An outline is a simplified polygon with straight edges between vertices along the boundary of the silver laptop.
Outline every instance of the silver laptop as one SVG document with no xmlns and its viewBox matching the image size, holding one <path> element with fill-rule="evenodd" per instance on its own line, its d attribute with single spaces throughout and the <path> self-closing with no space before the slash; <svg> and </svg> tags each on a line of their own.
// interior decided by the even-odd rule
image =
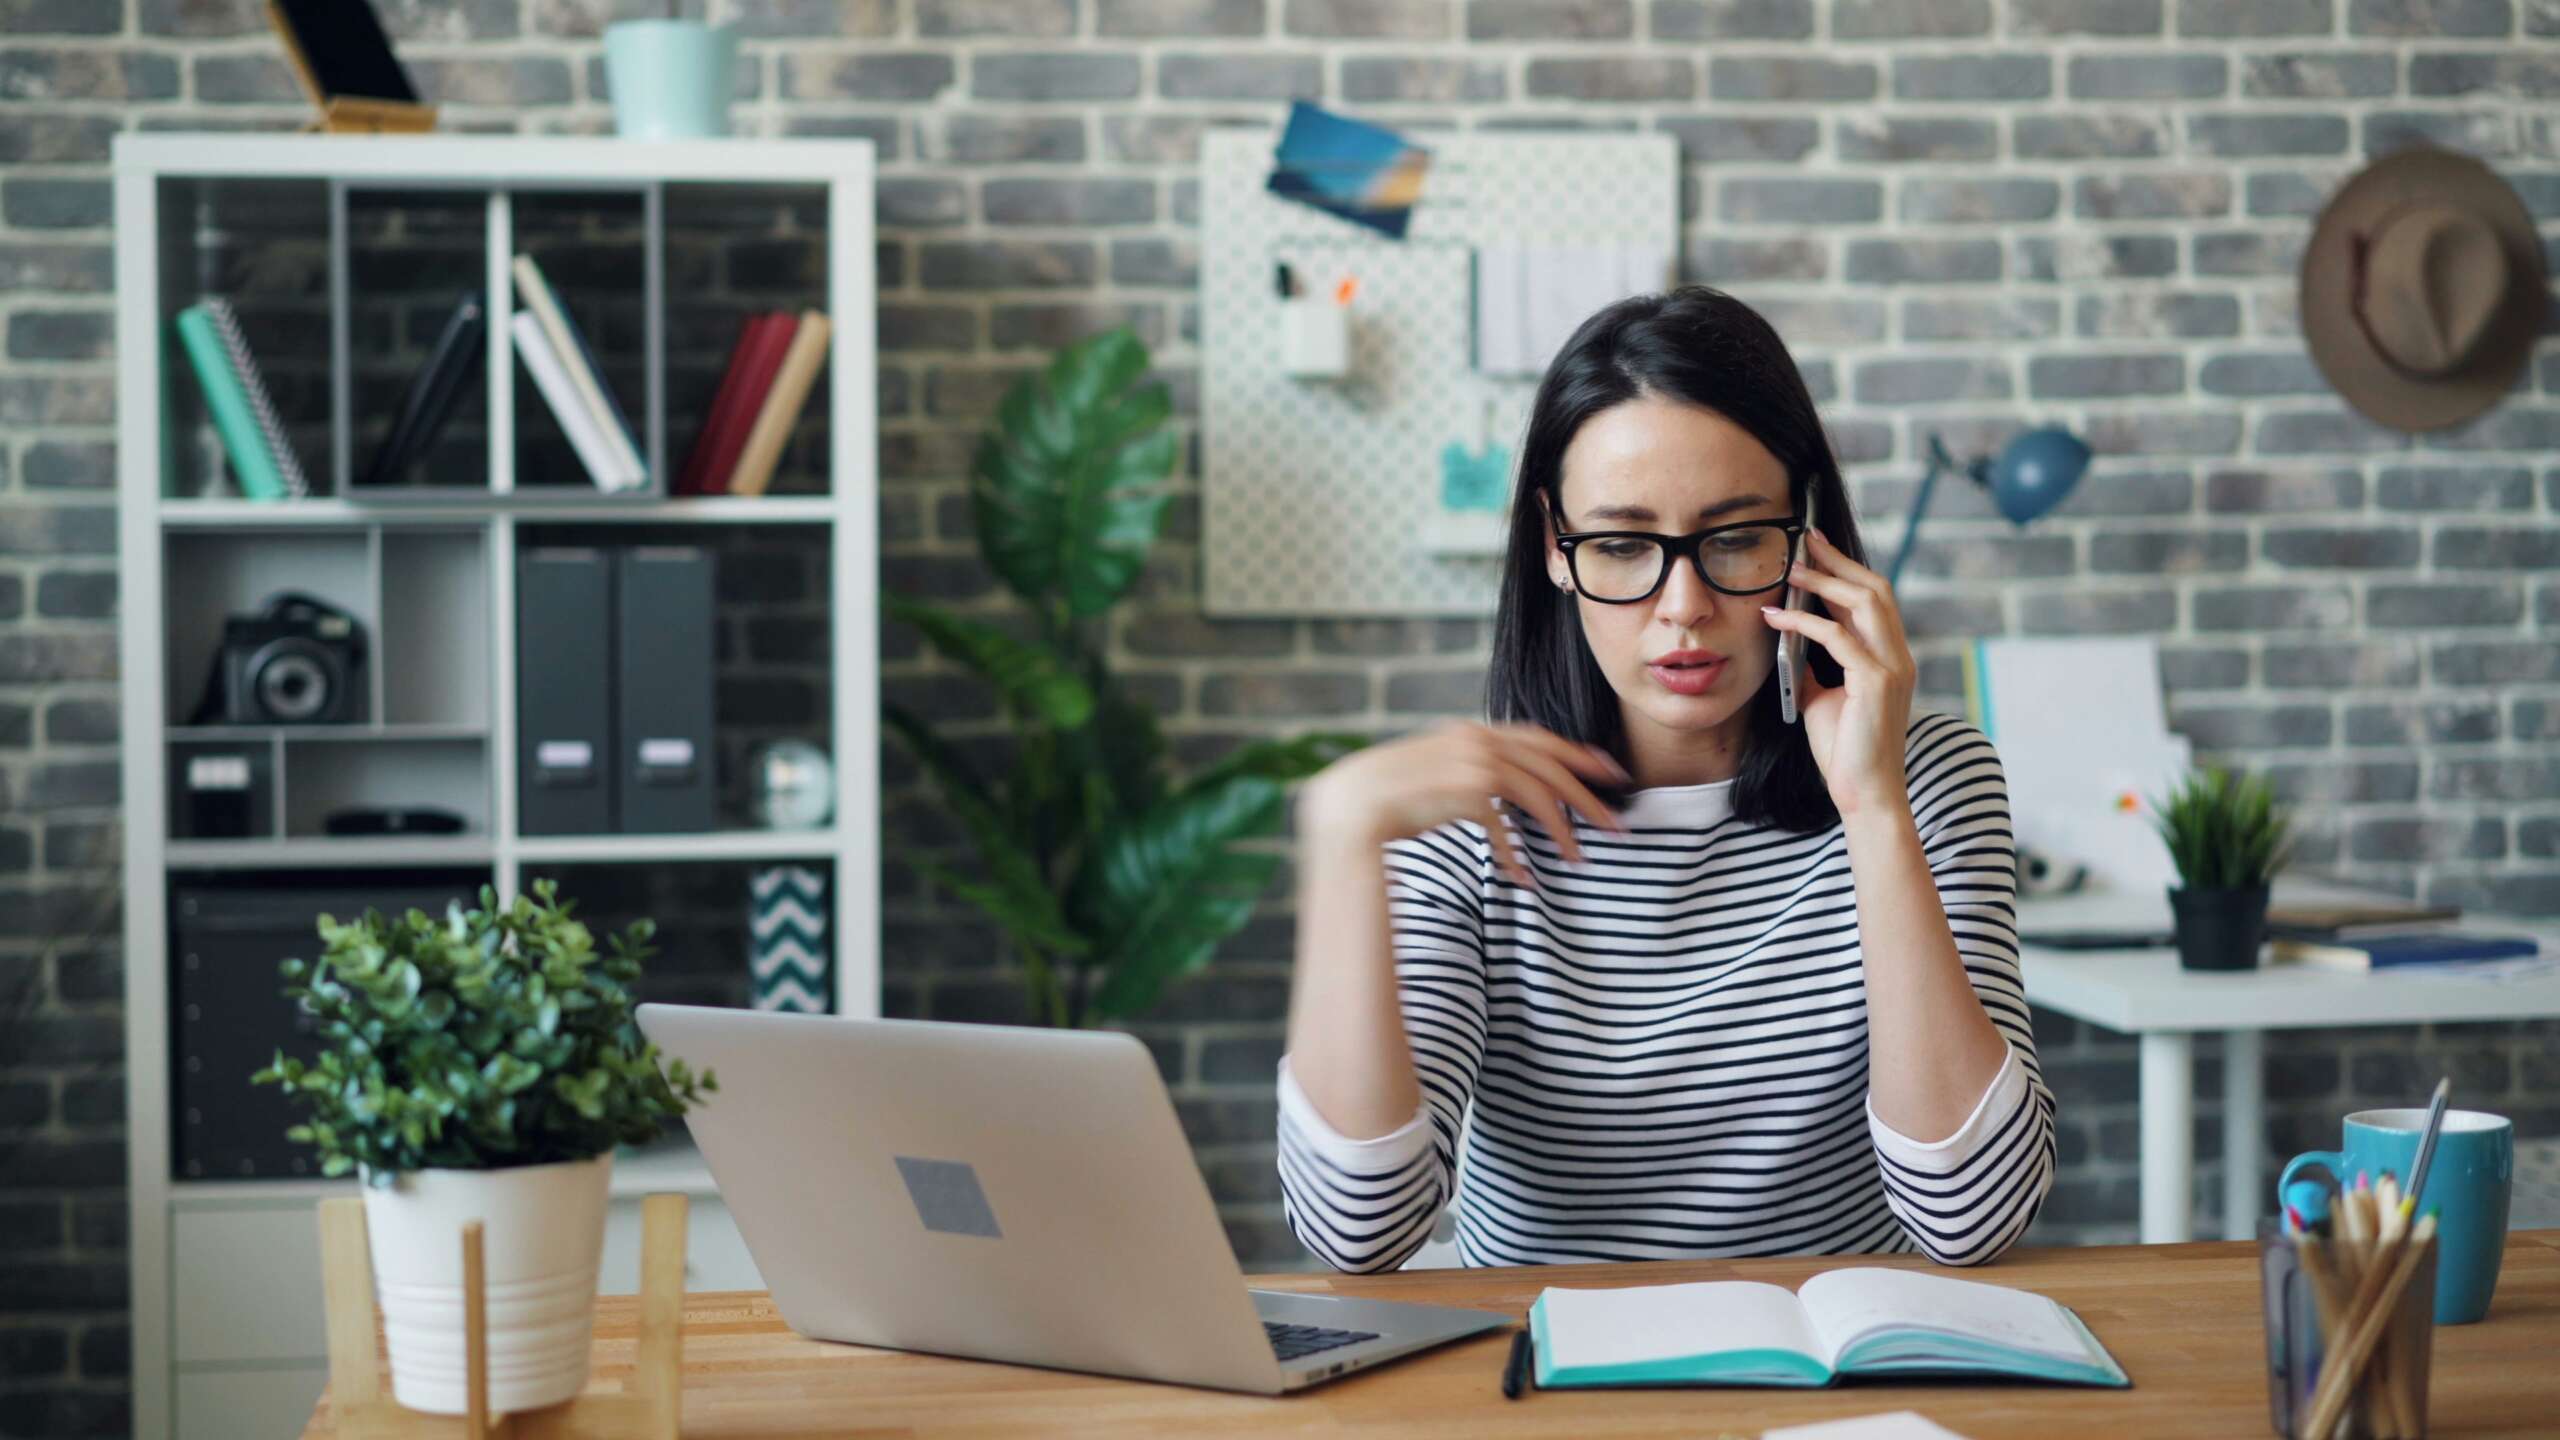
<svg viewBox="0 0 2560 1440">
<path fill-rule="evenodd" d="M 785 1321 L 814 1338 L 1268 1394 L 1286 1392 L 1512 1322 L 1503 1314 L 1420 1305 L 1248 1290 L 1149 1051 L 1129 1035 L 915 1021 L 871 1021 L 646 1004 L 637 1012 L 642 1031 L 668 1055 L 717 1072 L 719 1090 L 688 1121 L 722 1196 Z"/>
</svg>

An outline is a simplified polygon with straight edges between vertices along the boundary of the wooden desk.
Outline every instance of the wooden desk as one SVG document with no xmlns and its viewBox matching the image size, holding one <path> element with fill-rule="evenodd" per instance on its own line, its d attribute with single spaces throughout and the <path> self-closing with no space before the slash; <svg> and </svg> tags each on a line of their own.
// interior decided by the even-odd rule
<svg viewBox="0 0 2560 1440">
<path fill-rule="evenodd" d="M 2266 1437 L 2270 1434 L 2254 1244 L 2219 1243 L 2018 1251 L 1971 1277 L 2038 1290 L 2075 1308 L 2135 1381 L 2130 1391 L 1950 1383 L 1860 1386 L 1847 1390 L 1538 1390 L 1506 1403 L 1498 1386 L 1509 1330 L 1448 1346 L 1289 1397 L 1254 1397 L 809 1341 L 790 1333 L 762 1293 L 699 1294 L 688 1299 L 684 1423 L 686 1438 L 1055 1435 L 1159 1436 L 1368 1433 L 1426 1436 L 1705 1436 L 1910 1407 L 1974 1440 L 2090 1436 Z M 2513 1234 L 2489 1320 L 2437 1331 L 2430 1434 L 2441 1437 L 2550 1435 L 2560 1393 L 2560 1230 Z M 1844 1262 L 1836 1258 L 1413 1272 L 1369 1277 L 1293 1275 L 1257 1279 L 1267 1287 L 1470 1306 L 1523 1314 L 1540 1287 L 1748 1278 L 1790 1285 Z M 616 1387 L 629 1370 L 635 1314 L 631 1296 L 600 1300 L 595 1383 Z M 325 1398 L 307 1436 L 331 1434 Z M 1877 1263 L 1924 1268 L 1917 1257 L 1878 1258 Z"/>
</svg>

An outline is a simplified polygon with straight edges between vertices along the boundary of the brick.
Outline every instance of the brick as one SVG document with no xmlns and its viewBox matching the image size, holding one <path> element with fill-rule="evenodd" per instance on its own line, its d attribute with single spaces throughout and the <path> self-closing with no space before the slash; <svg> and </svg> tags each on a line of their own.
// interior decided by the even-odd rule
<svg viewBox="0 0 2560 1440">
<path fill-rule="evenodd" d="M 971 366 L 945 365 L 935 367 L 927 376 L 926 409 L 932 416 L 976 421 L 991 418 L 1007 392 L 1029 371 L 1023 366 Z"/>
<path fill-rule="evenodd" d="M 1395 657 L 1478 652 L 1486 642 L 1486 625 L 1472 620 L 1335 620 L 1314 620 L 1308 629 L 1315 654 L 1373 657 Z"/>
<path fill-rule="evenodd" d="M 2197 385 L 2205 394 L 2247 397 L 2328 393 L 2328 385 L 2308 356 L 2298 351 L 2227 354 L 2210 357 L 2197 373 Z"/>
<path fill-rule="evenodd" d="M 2158 36 L 2163 28 L 2163 0 L 2009 0 L 2010 33 L 2022 36 Z"/>
<path fill-rule="evenodd" d="M 8 358 L 32 361 L 92 361 L 115 355 L 115 316 L 102 310 L 18 310 L 8 324 Z"/>
<path fill-rule="evenodd" d="M 2152 157 L 2166 153 L 2168 128 L 2159 117 L 2140 115 L 2020 114 L 2013 123 L 2012 144 L 2018 159 L 2067 160 Z"/>
<path fill-rule="evenodd" d="M 898 21 L 896 0 L 728 0 L 722 8 L 724 19 L 745 39 L 807 38 L 882 38 L 896 34 Z M 489 0 L 504 5 L 507 0 Z"/>
<path fill-rule="evenodd" d="M 1157 90 L 1164 98 L 1254 101 L 1314 100 L 1323 94 L 1322 61 L 1317 55 L 1257 51 L 1249 54 L 1166 54 L 1157 62 Z"/>
<path fill-rule="evenodd" d="M 0 703 L 0 749 L 26 749 L 32 737 L 33 719 L 31 708 L 21 704 Z M 6 791 L 5 783 L 0 783 L 0 799 L 4 799 Z"/>
<path fill-rule="evenodd" d="M 1321 716 L 1355 714 L 1367 709 L 1370 699 L 1370 678 L 1358 673 L 1318 671 L 1212 673 L 1202 678 L 1198 699 L 1199 713 L 1205 716 Z"/>
<path fill-rule="evenodd" d="M 1096 302 L 1063 304 L 999 305 L 991 315 L 990 346 L 997 350 L 1029 348 L 1053 352 L 1095 334 L 1123 325 L 1134 330 L 1149 347 L 1160 347 L 1164 340 L 1165 318 L 1161 305 Z"/>
<path fill-rule="evenodd" d="M 2029 635 L 2136 634 L 2167 632 L 2176 626 L 2178 604 L 2175 592 L 2164 590 L 2101 591 L 2089 590 L 2054 594 L 2038 594 L 2021 606 L 2021 633 Z"/>
<path fill-rule="evenodd" d="M 121 1074 L 101 1077 L 69 1077 L 63 1084 L 62 1117 L 65 1124 L 77 1127 L 101 1127 L 121 1124 L 125 1117 L 125 1084 Z"/>
<path fill-rule="evenodd" d="M 1156 187 L 1152 179 L 1067 179 L 1027 178 L 987 180 L 982 187 L 981 200 L 988 223 L 998 225 L 1036 225 L 1102 227 L 1149 223 L 1157 218 Z"/>
<path fill-rule="evenodd" d="M 48 871 L 111 870 L 121 859 L 121 836 L 111 825 L 104 823 L 83 823 L 57 817 L 45 823 L 44 862 Z M 68 960 L 63 960 L 56 988 L 64 999 L 114 999 L 118 994 L 112 983 L 95 987 L 91 993 L 74 994 Z"/>
<path fill-rule="evenodd" d="M 2007 363 L 1993 358 L 1927 358 L 1878 359 L 1860 364 L 1855 373 L 1853 394 L 1861 405 L 1934 404 L 1961 401 L 2007 400 L 2013 389 Z"/>
<path fill-rule="evenodd" d="M 1776 56 L 1710 56 L 1708 62 L 1709 93 L 1719 101 L 1764 102 L 1854 102 L 1875 99 L 1879 90 L 1879 71 L 1871 62 L 1780 55 Z"/>
<path fill-rule="evenodd" d="M 1467 0 L 1466 38 L 1481 41 L 1557 41 L 1630 39 L 1634 33 L 1634 6 L 1631 0 Z"/>
<path fill-rule="evenodd" d="M 0 184 L 0 220 L 13 227 L 28 229 L 77 229 L 103 227 L 112 215 L 111 189 L 101 180 L 19 175 Z"/>
<path fill-rule="evenodd" d="M 2434 511 L 2530 510 L 2533 506 L 2533 484 L 2531 472 L 2523 466 L 2476 467 L 2429 466 L 2386 468 L 2378 475 L 2375 488 L 2375 503 L 2385 510 Z M 2437 563 L 2444 564 L 2440 540 Z"/>
<path fill-rule="evenodd" d="M 13 110 L 0 112 L 0 164 L 97 165 L 106 162 L 112 135 L 120 128 L 114 119 L 102 116 Z"/>
<path fill-rule="evenodd" d="M 2350 128 L 2346 116 L 2328 114 L 2247 113 L 2243 114 L 2195 114 L 2187 116 L 2187 142 L 2190 153 L 2231 158 L 2343 154 L 2349 146 Z"/>
<path fill-rule="evenodd" d="M 2389 153 L 2419 142 L 2463 150 L 2481 157 L 2498 157 L 2513 154 L 2519 145 L 2513 116 L 2501 110 L 2378 110 L 2365 112 L 2362 121 L 2362 150 L 2368 157 Z"/>
<path fill-rule="evenodd" d="M 2059 302 L 2046 297 L 2006 296 L 1984 300 L 1925 297 L 1904 300 L 1901 311 L 1901 334 L 1907 341 L 2036 340 L 2052 338 L 2060 329 Z"/>
<path fill-rule="evenodd" d="M 2054 578 L 2069 575 L 2073 569 L 2073 547 L 2068 537 L 2044 535 L 2004 535 L 1949 537 L 1931 534 L 1914 548 L 1911 562 L 1912 572 L 1926 577 L 1964 581 Z"/>
<path fill-rule="evenodd" d="M 2127 52 L 2076 56 L 2067 63 L 2065 84 L 2070 97 L 2076 100 L 2154 100 L 2218 98 L 2225 92 L 2228 83 L 2227 62 L 2220 54 Z"/>
<path fill-rule="evenodd" d="M 1142 657 L 1190 659 L 1268 658 L 1286 656 L 1295 650 L 1296 623 L 1284 620 L 1214 620 L 1188 610 L 1164 610 L 1123 616 L 1119 638 L 1129 654 Z"/>
<path fill-rule="evenodd" d="M 1111 244 L 1111 276 L 1113 285 L 1188 289 L 1197 286 L 1200 262 L 1197 243 L 1186 240 L 1150 237 L 1131 239 L 1115 239 Z"/>
<path fill-rule="evenodd" d="M 133 49 L 68 49 L 27 47 L 0 50 L 0 101 L 144 102 L 174 98 L 180 90 L 177 62 L 165 55 Z"/>
<path fill-rule="evenodd" d="M 2132 531 L 2110 528 L 2091 535 L 2088 568 L 2096 574 L 2178 574 L 2244 570 L 2248 564 L 2247 536 L 2230 532 L 2168 531 Z"/>
<path fill-rule="evenodd" d="M 2512 728 L 2517 739 L 2530 741 L 2560 738 L 2560 700 L 2537 698 L 2519 698 L 2514 702 Z"/>
<path fill-rule="evenodd" d="M 1541 98 L 1595 102 L 1632 102 L 1652 100 L 1688 100 L 1698 93 L 1698 66 L 1684 56 L 1625 55 L 1590 58 L 1538 59 L 1529 61 L 1528 94 Z"/>
<path fill-rule="evenodd" d="M 1867 223 L 1882 217 L 1882 186 L 1871 180 L 1780 177 L 1744 177 L 1724 181 L 1718 189 L 1718 214 L 1723 220 L 1740 223 L 1833 225 Z"/>
<path fill-rule="evenodd" d="M 1853 283 L 1869 285 L 1984 283 L 1997 281 L 2002 275 L 2002 249 L 1996 240 L 1875 239 L 1850 241 L 1845 256 L 1847 278 Z"/>
<path fill-rule="evenodd" d="M 2279 688 L 2333 689 L 2353 687 L 2411 688 L 2421 682 L 2424 653 L 2415 640 L 2394 638 L 2361 642 L 2333 642 L 2267 645 L 2262 655 L 2266 684 Z M 2343 628 L 2347 620 L 2330 621 L 2316 613 L 2309 617 L 2332 628 Z M 2204 600 L 2198 597 L 2198 628 L 2203 628 Z M 2335 597 L 2342 609 L 2348 605 L 2347 598 L 2342 590 Z M 2245 621 L 2242 625 L 2221 628 L 2251 628 Z"/>
<path fill-rule="evenodd" d="M 927 51 L 865 51 L 852 54 L 785 53 L 782 57 L 782 94 L 796 100 L 928 101 L 955 86 L 958 68 L 950 53 Z M 1133 57 L 1090 56 L 1074 58 L 1098 70 L 1118 59 L 1127 66 L 1127 86 L 1104 94 L 1055 95 L 1040 93 L 1025 75 L 1054 80 L 1052 65 L 1062 56 L 1007 54 L 981 57 L 974 67 L 974 94 L 981 99 L 1125 98 L 1136 93 L 1136 63 Z"/>
<path fill-rule="evenodd" d="M 2175 19 L 2177 34 L 2188 37 L 2242 38 L 2268 36 L 2329 34 L 2334 23 L 2331 0 L 2247 0 L 2244 4 L 2226 0 L 2177 0 Z"/>
<path fill-rule="evenodd" d="M 1677 117 L 1657 121 L 1657 128 L 1678 138 L 1685 159 L 1693 164 L 1788 161 L 1801 159 L 1820 145 L 1820 126 L 1809 118 L 1743 116 Z"/>
<path fill-rule="evenodd" d="M 2134 219 L 2185 218 L 2228 214 L 2233 200 L 2229 176 L 2212 172 L 2139 172 L 2116 175 L 2082 175 L 2074 181 L 2074 213 L 2083 218 L 2111 220 Z"/>
<path fill-rule="evenodd" d="M 955 226 L 967 221 L 967 188 L 957 181 L 923 176 L 897 175 L 879 177 L 874 189 L 877 218 L 884 227 L 923 228 Z"/>
<path fill-rule="evenodd" d="M 37 592 L 37 613 L 48 618 L 90 619 L 113 618 L 116 612 L 117 577 L 111 572 L 53 571 L 39 577 Z"/>
<path fill-rule="evenodd" d="M 0 633 L 0 684 L 41 683 L 63 681 L 116 679 L 116 652 L 111 634 L 16 634 Z"/>
<path fill-rule="evenodd" d="M 79 1351 L 80 1367 L 84 1376 L 93 1379 L 122 1379 L 128 1375 L 131 1367 L 129 1326 L 118 1323 L 93 1323 L 83 1328 Z"/>
<path fill-rule="evenodd" d="M 1342 60 L 1341 83 L 1343 98 L 1354 103 L 1400 102 L 1487 103 L 1502 100 L 1508 92 L 1505 68 L 1497 62 L 1426 56 L 1387 58 L 1352 56 Z"/>
<path fill-rule="evenodd" d="M 2495 701 L 2435 701 L 2423 703 L 2403 702 L 2349 706 L 2345 718 L 2345 736 L 2349 745 L 2386 745 L 2406 747 L 2422 743 L 2461 744 L 2494 741 L 2500 732 L 2500 715 Z"/>
<path fill-rule="evenodd" d="M 2179 263 L 2178 241 L 2169 235 L 2104 235 L 2084 234 L 2065 237 L 2027 236 L 2016 242 L 2016 276 L 2025 281 L 2091 281 L 2160 277 L 2174 273 Z"/>
<path fill-rule="evenodd" d="M 1385 708 L 1392 712 L 1455 715 L 1480 715 L 1485 702 L 1485 672 L 1480 668 L 1450 671 L 1422 671 L 1389 675 L 1387 682 Z"/>
<path fill-rule="evenodd" d="M 1898 55 L 1893 64 L 1893 93 L 1899 99 L 1953 101 L 1972 103 L 2040 99 L 2052 94 L 2052 60 L 2042 53 L 1985 53 L 1948 55 Z"/>
<path fill-rule="evenodd" d="M 2178 707 L 2170 715 L 2170 726 L 2206 750 L 2256 749 L 2298 746 L 2328 746 L 2333 734 L 2332 714 L 2326 705 L 2295 704 L 2262 707 L 2250 706 Z"/>
<path fill-rule="evenodd" d="M 920 38 L 995 37 L 1026 39 L 1055 39 L 1074 35 L 1077 22 L 1076 0 L 915 0 L 916 32 Z M 1104 0 L 1102 35 L 1116 34 L 1109 23 L 1116 10 L 1127 11 L 1129 0 Z"/>
<path fill-rule="evenodd" d="M 2505 37 L 2514 24 L 2511 0 L 2350 0 L 2348 11 L 2349 34 L 2424 40 L 2475 37 Z"/>
<path fill-rule="evenodd" d="M 2122 339 L 2188 339 L 2226 337 L 2238 333 L 2241 319 L 2238 297 L 2222 292 L 2139 290 L 2082 295 L 2077 302 L 2076 319 L 2080 335 Z"/>
<path fill-rule="evenodd" d="M 2360 473 L 2349 469 L 2303 469 L 2269 470 L 2215 470 L 2206 479 L 2206 510 L 2217 513 L 2294 513 L 2312 511 L 2357 509 L 2363 505 L 2364 481 Z"/>
<path fill-rule="evenodd" d="M 46 708 L 46 738 L 54 744 L 112 744 L 120 737 L 120 710 L 115 701 L 83 698 L 67 698 L 52 701 Z M 88 783 L 99 783 L 95 776 Z M 112 789 L 111 779 L 106 787 Z"/>
<path fill-rule="evenodd" d="M 1812 0 L 1655 0 L 1651 8 L 1651 34 L 1655 40 L 1685 42 L 1740 39 L 1799 40 L 1811 38 L 1814 23 Z"/>
<path fill-rule="evenodd" d="M 2240 689 L 2248 684 L 2251 668 L 2249 651 L 2236 649 L 2200 649 L 2164 646 L 2160 656 L 2163 684 L 2170 693 Z"/>
<path fill-rule="evenodd" d="M 2560 761 L 2537 757 L 2444 757 L 2433 760 L 2427 794 L 2434 800 L 2480 800 L 2512 803 L 2519 800 L 2560 798 Z"/>
<path fill-rule="evenodd" d="M 21 808 L 31 813 L 63 808 L 95 808 L 115 805 L 120 794 L 120 768 L 115 762 L 77 761 L 38 765 L 28 772 Z"/>
<path fill-rule="evenodd" d="M 2270 455 L 2383 452 L 2406 449 L 2409 441 L 2403 433 L 2381 426 L 2353 412 L 2342 409 L 2274 412 L 2259 417 L 2255 444 L 2260 453 Z"/>
<path fill-rule="evenodd" d="M 2428 52 L 2411 54 L 2407 75 L 2408 93 L 2414 97 L 2488 95 L 2542 99 L 2560 96 L 2560 60 L 2545 54 L 2522 51 L 2508 51 L 2491 54 Z"/>
<path fill-rule="evenodd" d="M 2460 570 L 2515 569 L 2549 570 L 2560 567 L 2560 529 L 2518 529 L 2448 528 L 2438 530 L 2433 545 L 2433 562 L 2439 569 Z"/>
<path fill-rule="evenodd" d="M 2497 406 L 2472 422 L 2428 435 L 2430 447 L 2453 450 L 2528 451 L 2545 452 L 2560 450 L 2560 406 L 2550 407 L 2513 403 Z"/>
<path fill-rule="evenodd" d="M 520 107 L 565 105 L 572 99 L 571 73 L 567 62 L 547 57 L 479 57 L 451 60 L 406 58 L 404 62 L 421 96 L 433 103 L 461 106 Z"/>
<path fill-rule="evenodd" d="M 2199 590 L 2193 595 L 2192 624 L 2197 631 L 2343 629 L 2354 625 L 2354 596 L 2343 586 L 2252 585 L 2239 587 Z"/>
<path fill-rule="evenodd" d="M 1081 118 L 1028 115 L 954 114 L 943 117 L 939 126 L 926 122 L 919 130 L 920 152 L 925 158 L 958 164 L 1077 163 L 1086 159 L 1085 123 Z"/>
<path fill-rule="evenodd" d="M 2267 764 L 2261 772 L 2278 799 L 2292 805 L 2406 803 L 2416 799 L 2419 785 L 2419 766 L 2406 761 L 2298 761 Z"/>
<path fill-rule="evenodd" d="M 2105 354 L 2040 355 L 2029 362 L 2029 391 L 2038 398 L 2095 398 L 2178 393 L 2185 389 L 2185 364 L 2179 355 Z"/>
<path fill-rule="evenodd" d="M 873 144 L 878 159 L 885 163 L 902 159 L 902 125 L 895 117 L 852 115 L 819 115 L 787 113 L 782 117 L 784 136 L 838 139 L 865 139 Z M 882 266 L 879 282 L 884 289 L 894 288 L 899 280 L 894 269 Z M 883 247 L 890 256 L 903 256 L 904 251 L 892 244 Z"/>
<path fill-rule="evenodd" d="M 1819 241 L 1799 238 L 1757 240 L 1708 238 L 1692 241 L 1683 254 L 1681 279 L 1725 285 L 1747 281 L 1820 280 L 1828 271 L 1828 251 Z"/>
<path fill-rule="evenodd" d="M 2252 54 L 2243 57 L 2240 90 L 2244 97 L 2283 99 L 2344 99 L 2389 96 L 2396 86 L 2395 58 L 2387 53 L 2301 52 Z"/>
<path fill-rule="evenodd" d="M 2418 535 L 2399 527 L 2289 526 L 2268 528 L 2262 539 L 2262 554 L 2277 565 L 2292 568 L 2350 569 L 2409 568 L 2418 562 L 2421 544 Z"/>
<path fill-rule="evenodd" d="M 279 57 L 268 55 L 209 55 L 195 58 L 192 65 L 194 96 L 203 103 L 231 105 L 279 105 L 293 103 L 301 93 L 291 72 Z"/>
<path fill-rule="evenodd" d="M 1904 222 L 1926 224 L 2009 224 L 2051 219 L 2059 208 L 2060 188 L 2056 182 L 2042 178 L 2014 177 L 1988 179 L 1917 177 L 1902 182 L 1896 216 Z"/>
<path fill-rule="evenodd" d="M 1059 241 L 975 240 L 934 242 L 921 247 L 920 281 L 927 290 L 957 289 L 976 290 L 1024 288 L 1083 288 L 1094 284 L 1098 270 L 1097 254 L 1091 243 Z"/>
<path fill-rule="evenodd" d="M 1284 27 L 1288 34 L 1322 38 L 1434 41 L 1448 39 L 1455 29 L 1454 0 L 1286 0 Z M 1260 33 L 1258 2 L 1252 29 L 1224 32 L 1242 34 Z"/>
<path fill-rule="evenodd" d="M 1990 34 L 1993 16 L 1989 0 L 1833 0 L 1831 38 L 1842 41 L 1968 38 Z"/>
<path fill-rule="evenodd" d="M 2452 904 L 2476 911 L 2531 917 L 2560 916 L 2560 871 L 2475 878 L 2461 875 L 2438 875 L 2429 880 L 2425 897 L 2432 903 Z M 2546 1128 L 2554 1122 L 2547 1117 L 2537 1123 Z M 2520 1124 L 2536 1124 L 2536 1120 L 2520 1118 Z"/>
<path fill-rule="evenodd" d="M 2334 185 L 2330 178 L 2293 170 L 2253 173 L 2246 178 L 2246 211 L 2252 216 L 2305 217 L 2316 215 L 2325 203 Z"/>
<path fill-rule="evenodd" d="M 2438 684 L 2456 685 L 2548 684 L 2560 681 L 2560 648 L 2545 641 L 2453 641 L 2439 644 L 2430 652 L 2429 675 Z"/>
<path fill-rule="evenodd" d="M 41 35 L 101 35 L 118 33 L 124 26 L 124 6 L 99 4 L 97 0 L 0 0 L 0 33 L 21 39 Z"/>
</svg>

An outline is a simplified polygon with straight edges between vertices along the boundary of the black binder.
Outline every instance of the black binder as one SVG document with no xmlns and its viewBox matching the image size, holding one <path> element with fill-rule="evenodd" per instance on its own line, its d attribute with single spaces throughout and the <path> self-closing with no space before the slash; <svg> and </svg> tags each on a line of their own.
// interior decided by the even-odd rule
<svg viewBox="0 0 2560 1440">
<path fill-rule="evenodd" d="M 602 834 L 616 829 L 613 731 L 613 587 L 608 552 L 592 547 L 554 547 L 523 550 L 518 565 L 518 831 L 525 835 Z"/>
<path fill-rule="evenodd" d="M 715 579 L 714 557 L 708 550 L 690 546 L 638 546 L 619 552 L 617 593 L 618 805 L 621 831 L 632 833 L 704 832 L 716 826 L 713 755 Z"/>
<path fill-rule="evenodd" d="M 391 483 L 431 448 L 483 353 L 483 305 L 477 292 L 464 295 L 450 314 L 427 360 L 415 374 L 405 392 L 397 417 L 358 484 L 370 486 Z"/>
</svg>

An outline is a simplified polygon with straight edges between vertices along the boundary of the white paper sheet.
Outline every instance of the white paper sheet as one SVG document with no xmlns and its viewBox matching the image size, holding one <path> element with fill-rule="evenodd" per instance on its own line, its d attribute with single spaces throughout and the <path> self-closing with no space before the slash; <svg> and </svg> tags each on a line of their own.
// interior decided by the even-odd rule
<svg viewBox="0 0 2560 1440">
<path fill-rule="evenodd" d="M 1914 1411 L 1906 1410 L 1765 1430 L 1761 1440 L 1967 1440 L 1963 1436 L 1936 1423 Z"/>
</svg>

